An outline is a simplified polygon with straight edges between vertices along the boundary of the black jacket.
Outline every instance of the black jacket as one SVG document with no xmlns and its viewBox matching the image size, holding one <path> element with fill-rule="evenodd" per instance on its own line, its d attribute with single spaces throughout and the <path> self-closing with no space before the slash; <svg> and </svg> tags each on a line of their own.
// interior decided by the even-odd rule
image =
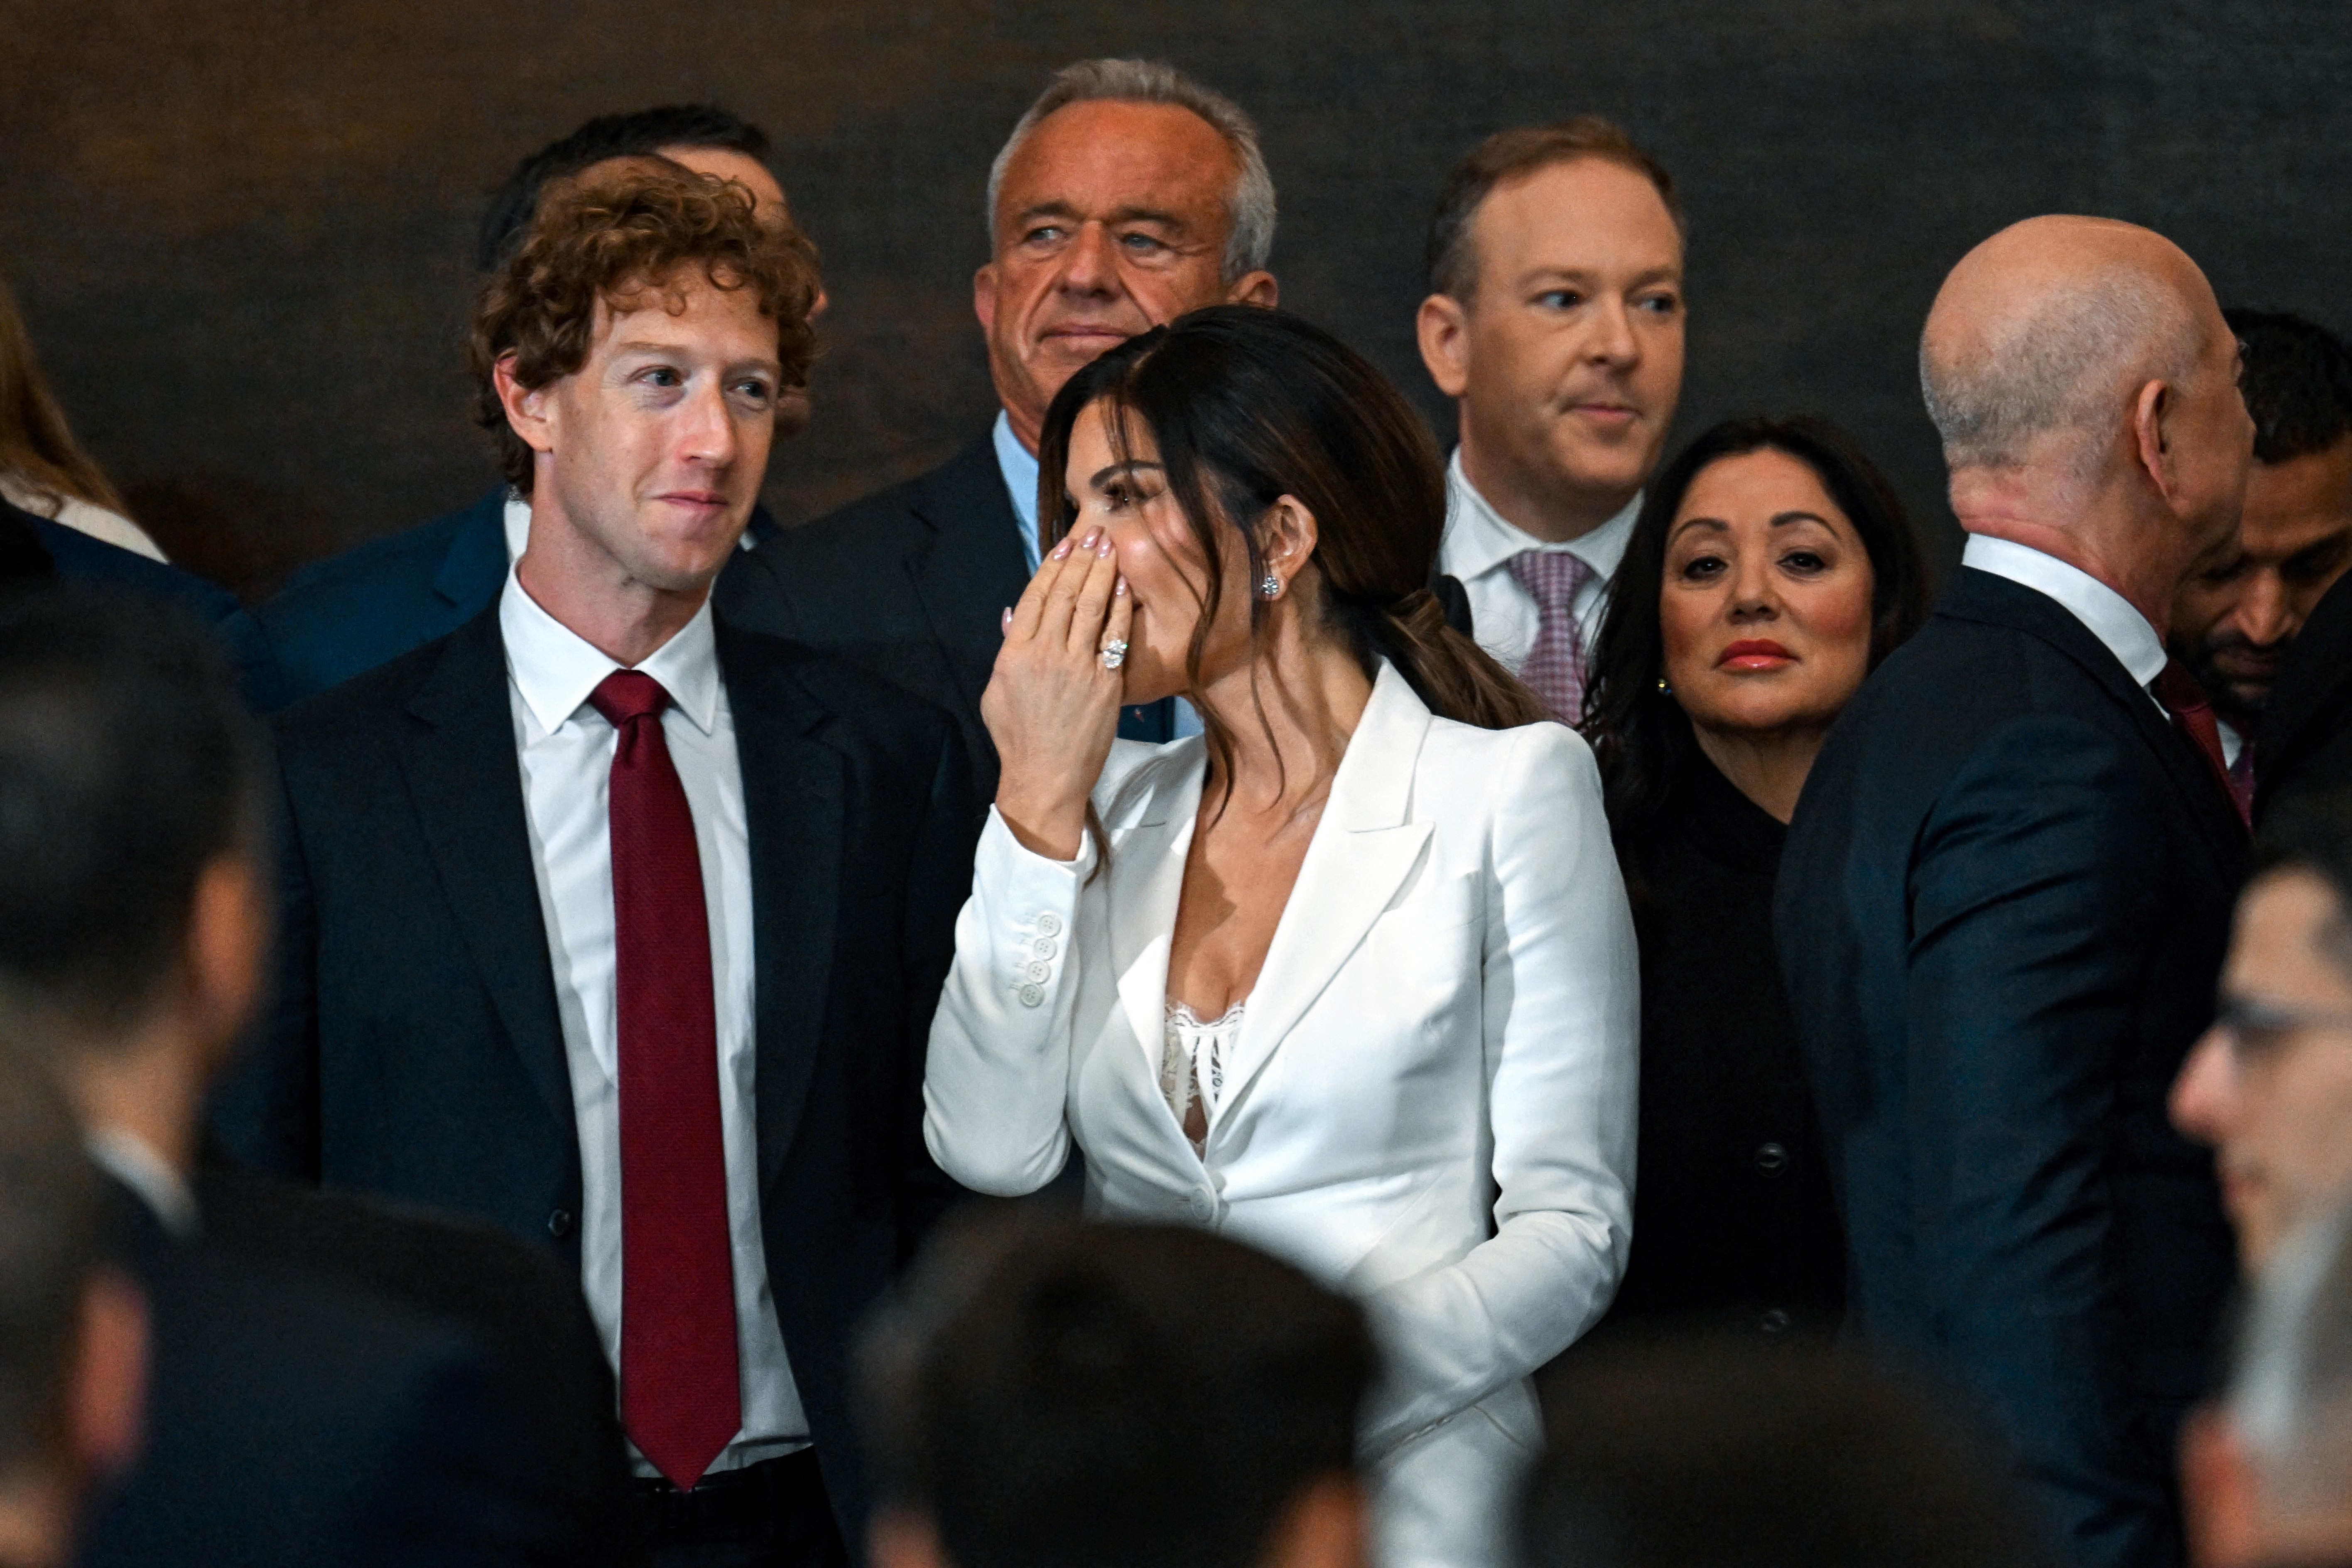
<svg viewBox="0 0 2352 1568">
<path fill-rule="evenodd" d="M 577 1276 L 582 1178 L 572 1089 L 528 832 L 496 605 L 455 634 L 279 715 L 276 724 L 285 808 L 280 996 L 265 1036 L 215 1096 L 215 1129 L 234 1158 L 337 1187 L 473 1215 L 554 1250 Z M 858 1320 L 954 1193 L 923 1149 L 919 1090 L 929 1022 L 952 951 L 952 920 L 968 889 L 975 818 L 960 744 L 948 717 L 831 658 L 734 628 L 720 618 L 718 652 L 734 718 L 745 798 L 754 914 L 756 1104 L 764 1235 L 779 1321 L 845 1540 L 862 1541 L 865 1497 L 851 1423 L 851 1349 Z"/>
<path fill-rule="evenodd" d="M 78 1560 L 88 1568 L 360 1568 L 363 1565 L 562 1565 L 572 1563 L 579 1538 L 561 1494 L 522 1446 L 530 1434 L 512 1421 L 482 1348 L 451 1325 L 226 1249 L 206 1237 L 178 1243 L 128 1188 L 116 1187 L 118 1250 L 136 1276 L 150 1306 L 150 1360 L 144 1444 L 131 1471 L 93 1501 Z"/>
<path fill-rule="evenodd" d="M 1844 1297 L 1843 1239 L 1829 1185 L 1819 1129 L 1773 950 L 1770 909 L 1785 831 L 1691 745 L 1655 817 L 1621 834 L 1616 844 L 1633 902 L 1642 970 L 1640 1118 L 1631 1260 L 1609 1314 L 1596 1333 L 1610 1338 L 1634 1325 L 1714 1329 L 1789 1344 L 1819 1339 L 1837 1328 Z"/>
<path fill-rule="evenodd" d="M 2297 795 L 2329 793 L 2352 784 L 2352 574 L 2346 574 L 2324 595 L 2299 633 L 2279 675 L 2261 722 L 2255 748 L 2256 822 L 2264 821 L 2279 802 Z"/>
<path fill-rule="evenodd" d="M 1979 1395 L 2074 1565 L 2157 1568 L 2182 1560 L 2174 1480 L 2174 1426 L 2199 1383 L 2234 1261 L 2209 1154 L 2173 1131 L 2166 1096 L 2189 1047 L 2208 1024 L 2247 847 L 2241 824 L 2202 761 L 2102 643 L 2054 600 L 1994 575 L 1963 568 L 1923 630 L 1876 671 L 1837 723 L 1811 773 L 1783 850 L 1775 934 L 1850 1239 L 1850 1325 L 1876 1346 L 1943 1373 Z"/>
</svg>

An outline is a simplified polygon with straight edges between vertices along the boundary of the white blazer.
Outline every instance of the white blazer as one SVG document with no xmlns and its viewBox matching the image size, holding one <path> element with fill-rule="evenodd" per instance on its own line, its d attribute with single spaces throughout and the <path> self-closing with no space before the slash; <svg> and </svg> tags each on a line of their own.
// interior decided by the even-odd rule
<svg viewBox="0 0 2352 1568">
<path fill-rule="evenodd" d="M 1202 740 L 1116 744 L 1093 796 L 1112 847 L 1102 876 L 1091 843 L 1070 863 L 1028 853 L 992 811 L 928 1055 L 925 1138 L 943 1170 L 972 1189 L 1006 1196 L 1035 1191 L 1058 1173 L 1074 1139 L 1086 1155 L 1090 1212 L 1207 1226 L 1284 1258 L 1365 1302 L 1388 1365 L 1362 1433 L 1379 1482 L 1382 1556 L 1389 1568 L 1474 1568 L 1497 1560 L 1502 1510 L 1541 1432 L 1527 1376 L 1590 1327 L 1610 1302 L 1628 1252 L 1636 1105 L 1637 970 L 1633 932 L 1589 748 L 1555 722 L 1495 732 L 1436 718 L 1384 661 L 1247 1004 L 1202 1155 L 1196 1156 L 1160 1087 L 1170 944 L 1206 766 Z"/>
</svg>

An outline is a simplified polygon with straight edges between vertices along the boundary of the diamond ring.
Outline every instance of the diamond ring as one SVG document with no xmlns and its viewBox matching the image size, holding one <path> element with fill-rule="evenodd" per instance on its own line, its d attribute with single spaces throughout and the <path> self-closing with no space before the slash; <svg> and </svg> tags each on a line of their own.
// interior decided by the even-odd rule
<svg viewBox="0 0 2352 1568">
<path fill-rule="evenodd" d="M 1099 653 L 1099 662 L 1106 670 L 1116 670 L 1123 665 L 1129 645 L 1126 640 L 1114 639 L 1104 643 Z"/>
</svg>

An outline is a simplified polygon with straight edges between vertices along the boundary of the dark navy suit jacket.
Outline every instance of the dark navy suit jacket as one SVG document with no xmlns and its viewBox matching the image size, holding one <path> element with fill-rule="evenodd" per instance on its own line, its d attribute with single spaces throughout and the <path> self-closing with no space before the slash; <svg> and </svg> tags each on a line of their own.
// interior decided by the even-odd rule
<svg viewBox="0 0 2352 1568">
<path fill-rule="evenodd" d="M 2055 600 L 1997 575 L 1963 567 L 1923 629 L 1874 672 L 1840 718 L 1809 777 L 1784 846 L 1773 913 L 1777 944 L 1849 1243 L 1849 1326 L 1878 1350 L 1942 1374 L 1978 1396 L 2074 1568 L 2165 1568 L 2184 1559 L 2174 1477 L 2175 1426 L 2201 1386 L 2235 1258 L 2209 1154 L 2170 1127 L 2166 1097 L 2189 1048 L 2209 1023 L 2247 848 L 2242 825 L 2206 765 L 2104 644 Z"/>
<path fill-rule="evenodd" d="M 489 606 L 503 585 L 509 566 L 503 517 L 507 489 L 501 485 L 460 511 L 299 569 L 274 597 L 238 616 L 232 629 L 243 645 L 260 649 L 267 667 L 257 699 L 267 710 L 289 706 L 453 632 Z M 756 506 L 747 532 L 756 544 L 772 539 L 779 531 L 772 514 Z M 738 563 L 730 562 L 714 592 L 723 599 Z"/>
</svg>

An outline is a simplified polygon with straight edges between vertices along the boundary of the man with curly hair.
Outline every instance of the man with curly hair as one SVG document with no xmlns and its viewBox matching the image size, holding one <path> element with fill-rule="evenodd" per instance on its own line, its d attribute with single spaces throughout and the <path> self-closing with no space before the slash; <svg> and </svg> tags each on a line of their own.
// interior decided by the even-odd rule
<svg viewBox="0 0 2352 1568">
<path fill-rule="evenodd" d="M 278 719 L 285 814 L 280 1000 L 273 1022 L 215 1106 L 217 1131 L 240 1157 L 341 1187 L 467 1212 L 550 1246 L 576 1268 L 617 1373 L 638 1509 L 656 1563 L 840 1563 L 860 1531 L 865 1496 L 849 1427 L 849 1344 L 857 1320 L 952 1193 L 922 1149 L 919 1095 L 927 1025 L 947 963 L 973 811 L 961 743 L 948 717 L 825 656 L 734 627 L 709 601 L 757 498 L 782 392 L 805 371 L 817 272 L 803 243 L 759 219 L 743 191 L 657 160 L 636 160 L 551 195 L 478 300 L 467 342 L 481 414 L 533 516 L 529 542 L 493 605 L 462 628 Z"/>
</svg>

